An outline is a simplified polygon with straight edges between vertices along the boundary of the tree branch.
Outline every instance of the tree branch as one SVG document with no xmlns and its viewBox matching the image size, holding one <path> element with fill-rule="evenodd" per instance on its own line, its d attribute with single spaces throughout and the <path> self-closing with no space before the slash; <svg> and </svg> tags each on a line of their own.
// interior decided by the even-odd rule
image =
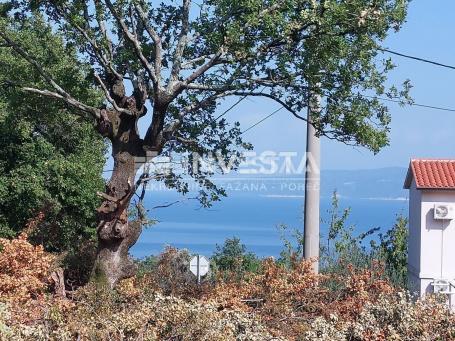
<svg viewBox="0 0 455 341">
<path fill-rule="evenodd" d="M 39 95 L 56 99 L 61 100 L 75 108 L 81 111 L 88 113 L 96 118 L 100 118 L 100 113 L 99 109 L 88 106 L 78 101 L 71 97 L 65 97 L 58 93 L 47 90 L 42 90 L 34 88 L 28 87 L 21 87 L 20 89 L 27 92 L 34 93 Z"/>
<path fill-rule="evenodd" d="M 106 40 L 108 47 L 109 57 L 111 61 L 113 58 L 113 46 L 112 41 L 108 35 L 105 23 L 102 17 L 103 14 L 102 9 L 102 5 L 100 0 L 94 0 L 95 10 L 95 17 L 101 32 L 103 35 L 105 40 Z"/>
<path fill-rule="evenodd" d="M 229 93 L 230 95 L 241 96 L 254 96 L 270 98 L 281 105 L 294 116 L 299 119 L 305 121 L 307 121 L 307 119 L 301 116 L 290 106 L 282 100 L 270 94 L 261 92 L 259 93 L 250 92 L 238 91 L 234 91 Z"/>
<path fill-rule="evenodd" d="M 193 66 L 197 63 L 213 57 L 213 55 L 203 55 L 190 60 L 188 60 L 186 61 L 181 64 L 182 69 L 188 69 Z"/>
<path fill-rule="evenodd" d="M 195 84 L 188 84 L 183 86 L 185 87 L 183 88 L 190 90 L 200 90 L 205 91 L 222 92 L 232 90 L 240 90 L 242 86 L 236 85 L 225 85 L 218 87 L 216 85 L 212 86 L 213 85 Z"/>
<path fill-rule="evenodd" d="M 107 6 L 114 17 L 118 23 L 121 27 L 124 36 L 133 44 L 135 52 L 144 68 L 145 68 L 156 88 L 158 84 L 157 77 L 155 74 L 152 66 L 144 55 L 142 51 L 141 45 L 137 38 L 130 32 L 127 26 L 124 21 L 119 15 L 116 11 L 111 1 L 109 0 L 105 0 Z"/>
<path fill-rule="evenodd" d="M 211 68 L 219 62 L 220 58 L 224 53 L 225 46 L 224 42 L 219 48 L 217 52 L 212 56 L 212 58 L 198 69 L 196 70 L 182 82 L 179 83 L 175 92 L 178 94 L 182 91 L 182 87 L 183 88 L 201 76 Z M 263 16 L 268 13 L 273 11 L 279 7 L 282 3 L 280 1 L 265 9 L 259 13 L 259 17 Z M 250 26 L 250 23 L 246 23 L 246 27 Z M 227 61 L 222 62 L 228 62 Z M 187 1 L 189 0 L 184 0 Z"/>
<path fill-rule="evenodd" d="M 183 108 L 178 115 L 182 118 L 188 113 L 195 110 L 202 109 L 208 106 L 213 103 L 213 101 L 223 97 L 229 96 L 229 94 L 227 93 L 217 93 L 208 97 L 201 101 L 193 103 Z"/>
<path fill-rule="evenodd" d="M 20 46 L 8 37 L 5 31 L 0 31 L 0 37 L 7 42 L 10 47 L 30 64 L 35 67 L 38 72 L 57 92 L 53 92 L 48 90 L 42 90 L 29 87 L 21 87 L 25 91 L 32 92 L 37 94 L 62 100 L 68 104 L 74 107 L 79 110 L 81 110 L 90 114 L 96 118 L 100 118 L 100 113 L 99 109 L 86 105 L 78 101 L 57 84 L 57 83 L 47 71 L 27 52 Z"/>
<path fill-rule="evenodd" d="M 128 115 L 133 115 L 130 111 L 124 108 L 120 108 L 115 101 L 110 95 L 109 91 L 99 75 L 97 73 L 93 73 L 95 78 L 98 82 L 102 89 L 104 93 L 106 98 L 116 111 L 124 113 Z"/>
<path fill-rule="evenodd" d="M 203 100 L 199 102 L 192 103 L 181 110 L 178 114 L 179 117 L 168 124 L 163 128 L 163 136 L 173 136 L 175 131 L 177 131 L 182 124 L 184 116 L 189 113 L 196 110 L 202 109 L 210 105 L 217 99 L 223 97 L 228 96 L 227 94 L 219 93 L 210 96 Z M 164 144 L 167 140 L 164 140 L 163 143 Z"/>
<path fill-rule="evenodd" d="M 182 82 L 180 84 L 181 87 L 187 86 L 187 85 L 195 80 L 199 77 L 201 76 L 208 70 L 215 65 L 223 53 L 223 49 L 221 48 L 209 61 L 196 70 Z"/>
<path fill-rule="evenodd" d="M 154 29 L 154 28 L 149 25 L 149 21 L 146 14 L 138 4 L 133 4 L 140 19 L 141 19 L 146 31 L 152 39 L 155 45 L 155 70 L 157 85 L 160 85 L 161 78 L 162 56 L 162 45 L 160 37 Z"/>
<path fill-rule="evenodd" d="M 181 68 L 182 59 L 184 50 L 186 46 L 189 28 L 189 11 L 191 0 L 183 0 L 182 15 L 182 27 L 178 39 L 176 50 L 174 54 L 173 63 L 169 83 L 168 87 L 171 89 L 174 83 L 178 78 Z"/>
<path fill-rule="evenodd" d="M 101 66 L 113 73 L 117 79 L 122 80 L 123 78 L 121 74 L 117 72 L 112 64 L 112 54 L 110 50 L 111 58 L 107 59 L 101 48 L 94 39 L 90 38 L 90 36 L 87 30 L 91 28 L 89 22 L 86 22 L 85 29 L 83 28 L 71 19 L 71 15 L 67 13 L 71 13 L 71 9 L 65 6 L 63 7 L 63 11 L 59 10 L 57 6 L 55 5 L 56 10 L 59 11 L 60 15 L 68 21 L 83 37 L 90 45 L 92 48 L 95 56 Z M 112 43 L 107 37 L 107 33 L 103 23 L 97 19 L 100 26 L 100 29 L 103 33 L 106 39 L 108 39 L 108 44 L 112 49 Z M 85 20 L 89 20 L 88 13 L 86 17 L 85 15 Z M 83 7 L 86 8 L 86 6 Z"/>
</svg>

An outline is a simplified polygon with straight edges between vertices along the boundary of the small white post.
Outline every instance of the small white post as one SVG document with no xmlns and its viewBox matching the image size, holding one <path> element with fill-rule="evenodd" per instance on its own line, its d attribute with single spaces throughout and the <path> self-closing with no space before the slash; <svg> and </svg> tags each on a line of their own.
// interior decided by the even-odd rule
<svg viewBox="0 0 455 341">
<path fill-rule="evenodd" d="M 206 275 L 208 273 L 210 266 L 210 262 L 203 256 L 198 254 L 198 255 L 193 256 L 190 261 L 190 271 L 196 276 L 198 286 L 201 282 L 201 277 Z"/>
<path fill-rule="evenodd" d="M 200 266 L 200 256 L 198 253 L 197 258 L 197 283 L 199 286 L 201 281 Z"/>
</svg>

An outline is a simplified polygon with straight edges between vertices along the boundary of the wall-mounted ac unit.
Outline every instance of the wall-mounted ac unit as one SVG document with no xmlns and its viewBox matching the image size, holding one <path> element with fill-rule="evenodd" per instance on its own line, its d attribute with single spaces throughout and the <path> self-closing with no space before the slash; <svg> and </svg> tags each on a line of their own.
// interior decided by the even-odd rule
<svg viewBox="0 0 455 341">
<path fill-rule="evenodd" d="M 455 214 L 454 205 L 450 204 L 443 203 L 439 204 L 435 204 L 434 209 L 434 219 L 437 220 L 450 220 L 455 219 Z"/>
<path fill-rule="evenodd" d="M 444 279 L 435 279 L 431 284 L 433 287 L 433 292 L 436 293 L 446 293 L 450 291 L 450 283 L 448 280 Z"/>
</svg>

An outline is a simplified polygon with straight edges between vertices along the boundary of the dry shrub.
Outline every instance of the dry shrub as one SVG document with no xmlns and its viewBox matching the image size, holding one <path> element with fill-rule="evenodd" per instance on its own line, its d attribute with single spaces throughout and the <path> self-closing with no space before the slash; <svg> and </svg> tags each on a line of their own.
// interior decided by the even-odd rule
<svg viewBox="0 0 455 341">
<path fill-rule="evenodd" d="M 29 235 L 30 235 L 34 232 L 35 232 L 38 227 L 44 220 L 46 216 L 45 217 L 45 212 L 46 211 L 42 210 L 37 213 L 35 217 L 30 218 L 26 223 L 23 230 L 22 229 L 22 233 Z"/>
<path fill-rule="evenodd" d="M 229 311 L 218 311 L 217 306 L 199 301 L 188 301 L 172 296 L 165 296 L 159 293 L 145 295 L 132 287 L 133 280 L 122 284 L 114 292 L 103 287 L 92 283 L 78 290 L 75 296 L 77 303 L 73 310 L 63 310 L 58 306 L 52 307 L 46 315 L 44 323 L 36 324 L 29 333 L 34 336 L 29 338 L 24 337 L 20 340 L 33 340 L 36 335 L 44 333 L 46 340 L 110 340 L 114 341 L 135 340 L 190 340 L 213 341 L 256 340 L 260 341 L 283 340 L 279 338 L 274 338 L 258 320 L 243 312 Z M 19 326 L 15 325 L 9 330 L 11 335 L 16 336 L 21 334 Z"/>
<path fill-rule="evenodd" d="M 213 287 L 207 284 L 204 290 L 195 289 L 194 278 L 188 271 L 189 253 L 168 248 L 160 257 L 152 272 L 144 276 L 122 281 L 114 291 L 93 282 L 75 291 L 72 300 L 59 299 L 45 294 L 48 275 L 54 257 L 27 242 L 25 234 L 12 241 L 0 239 L 0 340 L 59 340 L 111 340 L 115 341 L 138 340 L 261 340 L 339 341 L 408 340 L 455 340 L 455 316 L 448 309 L 445 301 L 436 296 L 414 302 L 406 292 L 394 289 L 384 278 L 382 265 L 374 263 L 369 269 L 358 269 L 348 266 L 344 274 L 313 274 L 310 261 L 293 259 L 289 270 L 270 259 L 263 261 L 260 273 L 250 274 L 240 281 L 220 281 Z M 182 295 L 182 298 L 167 296 L 162 293 Z"/>
<path fill-rule="evenodd" d="M 291 271 L 275 263 L 270 257 L 262 262 L 262 271 L 257 274 L 253 274 L 245 280 L 238 282 L 227 281 L 219 283 L 212 292 L 209 293 L 209 298 L 213 299 L 227 307 L 232 307 L 234 306 L 248 308 L 248 299 L 263 301 L 261 308 L 271 313 L 278 311 L 281 313 L 294 310 L 290 303 L 307 297 L 318 288 L 318 283 L 322 276 L 314 274 L 311 270 L 311 263 L 308 261 L 295 262 Z"/>
<path fill-rule="evenodd" d="M 356 269 L 351 265 L 347 265 L 348 275 L 343 275 L 331 274 L 325 278 L 332 282 L 337 282 L 340 289 L 330 291 L 330 296 L 321 302 L 327 306 L 322 310 L 327 318 L 327 312 L 336 314 L 346 320 L 355 320 L 364 307 L 368 303 L 375 302 L 381 295 L 394 293 L 395 289 L 388 281 L 384 279 L 384 265 L 378 262 L 373 262 L 370 268 L 360 269 Z"/>
<path fill-rule="evenodd" d="M 189 266 L 191 256 L 187 250 L 181 250 L 171 247 L 167 247 L 158 257 L 157 263 L 152 270 L 145 274 L 138 283 L 142 287 L 159 291 L 164 294 L 185 297 L 198 297 L 201 288 L 197 285 L 196 278 L 190 271 Z"/>
<path fill-rule="evenodd" d="M 271 259 L 266 259 L 262 265 L 262 272 L 238 283 L 226 282 L 218 284 L 215 289 L 206 295 L 208 299 L 228 308 L 237 308 L 259 314 L 269 327 L 277 333 L 290 338 L 296 338 L 307 330 L 311 322 L 318 317 L 328 317 L 330 313 L 334 313 L 347 321 L 354 320 L 362 310 L 367 303 L 376 301 L 380 295 L 394 292 L 392 286 L 382 279 L 383 275 L 381 266 L 375 265 L 370 269 L 356 270 L 349 266 L 349 276 L 315 274 L 312 270 L 311 261 L 305 260 L 292 260 L 291 270 L 281 266 Z M 329 283 L 339 289 L 328 289 Z"/>
<path fill-rule="evenodd" d="M 446 303 L 441 297 L 430 296 L 423 300 L 414 303 L 406 293 L 400 291 L 387 295 L 383 295 L 374 303 L 368 303 L 355 322 L 348 324 L 348 337 L 356 338 L 367 341 L 374 340 L 454 340 L 455 336 L 455 317 L 450 313 Z"/>
<path fill-rule="evenodd" d="M 417 341 L 440 340 L 455 340 L 455 317 L 449 310 L 446 303 L 439 297 L 429 297 L 414 303 L 409 295 L 402 291 L 398 291 L 393 293 L 380 295 L 374 303 L 368 301 L 355 321 L 344 320 L 335 314 L 331 314 L 328 318 L 320 317 L 314 320 L 310 328 L 303 336 L 303 341 L 344 341 L 348 340 L 365 341 L 377 341 L 400 340 Z"/>
<path fill-rule="evenodd" d="M 207 299 L 217 303 L 224 308 L 237 308 L 249 312 L 256 312 L 275 333 L 287 336 L 299 334 L 304 327 L 301 322 L 303 319 L 307 320 L 312 316 L 321 314 L 319 301 L 326 291 L 320 286 L 320 282 L 324 280 L 324 276 L 315 274 L 311 269 L 311 261 L 293 261 L 291 271 L 277 264 L 271 259 L 265 259 L 261 267 L 262 271 L 240 282 L 227 282 L 218 284 L 214 290 L 207 295 Z"/>
<path fill-rule="evenodd" d="M 27 235 L 23 233 L 14 240 L 0 239 L 0 301 L 6 301 L 25 302 L 25 301 L 42 296 L 47 285 L 47 281 L 51 267 L 55 258 L 44 251 L 42 246 L 34 246 L 27 241 Z"/>
<path fill-rule="evenodd" d="M 269 259 L 264 262 L 262 273 L 254 276 L 241 283 L 220 283 L 213 292 L 209 293 L 208 298 L 224 307 L 236 307 L 259 315 L 271 332 L 289 340 L 359 341 L 388 340 L 455 340 L 455 316 L 449 312 L 446 302 L 433 296 L 415 303 L 404 291 L 396 289 L 384 279 L 384 267 L 377 262 L 367 269 L 357 269 L 347 265 L 347 274 L 342 275 L 336 274 L 314 275 L 309 261 L 294 262 L 290 270 L 281 267 Z M 252 304 L 254 299 L 260 299 L 261 304 Z"/>
</svg>

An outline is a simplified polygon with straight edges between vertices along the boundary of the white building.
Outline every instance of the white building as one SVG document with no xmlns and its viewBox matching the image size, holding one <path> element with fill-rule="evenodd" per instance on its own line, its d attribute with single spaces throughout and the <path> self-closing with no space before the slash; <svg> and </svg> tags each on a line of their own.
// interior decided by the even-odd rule
<svg viewBox="0 0 455 341">
<path fill-rule="evenodd" d="M 409 288 L 412 292 L 416 292 L 422 296 L 426 293 L 443 292 L 448 295 L 450 304 L 455 307 L 455 279 L 455 160 L 441 159 L 412 159 L 410 164 L 404 187 L 409 190 L 409 228 L 408 251 L 408 266 Z"/>
</svg>

